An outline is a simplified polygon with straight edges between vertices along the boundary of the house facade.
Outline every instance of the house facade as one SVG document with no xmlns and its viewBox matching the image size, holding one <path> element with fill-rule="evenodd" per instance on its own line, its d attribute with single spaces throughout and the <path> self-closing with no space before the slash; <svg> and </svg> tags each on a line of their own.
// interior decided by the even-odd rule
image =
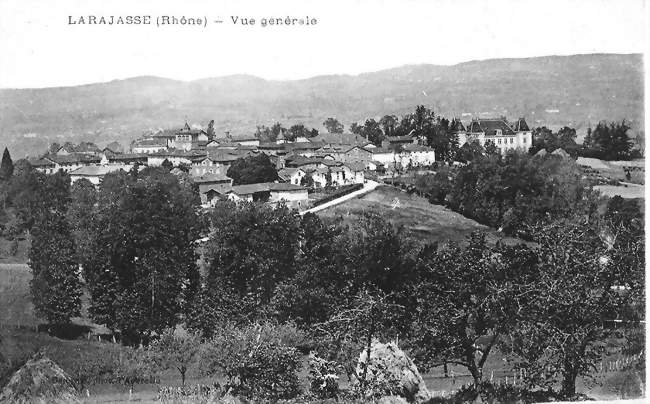
<svg viewBox="0 0 650 404">
<path fill-rule="evenodd" d="M 510 150 L 520 150 L 527 151 L 532 145 L 532 132 L 528 126 L 524 118 L 519 118 L 515 124 L 511 126 L 503 117 L 496 119 L 474 119 L 467 127 L 466 133 L 458 132 L 459 147 L 468 142 L 478 141 L 484 147 L 488 142 L 492 142 L 502 154 Z"/>
</svg>

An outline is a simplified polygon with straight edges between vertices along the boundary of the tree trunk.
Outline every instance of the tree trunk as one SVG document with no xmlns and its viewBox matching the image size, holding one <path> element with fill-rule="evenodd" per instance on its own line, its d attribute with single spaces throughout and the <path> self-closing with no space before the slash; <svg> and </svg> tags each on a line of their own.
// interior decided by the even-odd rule
<svg viewBox="0 0 650 404">
<path fill-rule="evenodd" d="M 571 367 L 563 372 L 563 376 L 562 387 L 561 393 L 563 397 L 568 398 L 575 396 L 576 392 L 576 387 L 575 389 L 577 375 L 575 371 Z"/>
</svg>

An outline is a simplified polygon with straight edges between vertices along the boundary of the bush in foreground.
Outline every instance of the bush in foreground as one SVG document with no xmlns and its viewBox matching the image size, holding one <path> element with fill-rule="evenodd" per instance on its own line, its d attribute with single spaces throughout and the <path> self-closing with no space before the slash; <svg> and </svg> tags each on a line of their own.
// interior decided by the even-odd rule
<svg viewBox="0 0 650 404">
<path fill-rule="evenodd" d="M 235 395 L 262 400 L 288 399 L 296 397 L 300 390 L 300 384 L 297 373 L 300 366 L 300 354 L 288 336 L 293 334 L 287 330 L 285 325 L 255 324 L 245 328 L 226 325 L 205 345 L 201 361 L 201 367 L 207 375 L 223 374 L 227 379 L 224 389 Z"/>
</svg>

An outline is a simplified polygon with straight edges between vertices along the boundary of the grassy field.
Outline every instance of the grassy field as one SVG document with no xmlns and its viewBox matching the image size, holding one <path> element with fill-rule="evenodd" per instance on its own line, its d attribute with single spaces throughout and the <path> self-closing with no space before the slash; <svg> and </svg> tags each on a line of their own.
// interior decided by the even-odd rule
<svg viewBox="0 0 650 404">
<path fill-rule="evenodd" d="M 645 163 L 643 159 L 639 160 L 625 161 L 608 161 L 592 158 L 583 158 L 581 157 L 577 159 L 577 164 L 584 167 L 587 167 L 592 170 L 591 172 L 610 179 L 638 184 L 644 184 L 645 176 L 644 169 Z M 643 169 L 641 170 L 630 170 L 630 178 L 626 177 L 625 167 L 635 167 Z"/>
<path fill-rule="evenodd" d="M 599 191 L 602 194 L 609 197 L 612 197 L 617 195 L 623 198 L 631 199 L 638 198 L 645 198 L 645 190 L 644 185 L 630 184 L 628 185 L 621 185 L 617 186 L 611 185 L 600 185 L 594 186 L 594 189 Z"/>
<path fill-rule="evenodd" d="M 34 313 L 34 308 L 30 298 L 29 283 L 32 276 L 31 271 L 26 264 L 8 264 L 0 263 L 0 326 L 19 327 L 35 327 L 40 323 Z"/>
<path fill-rule="evenodd" d="M 375 211 L 397 226 L 403 226 L 416 237 L 433 242 L 437 241 L 442 242 L 449 240 L 464 241 L 468 235 L 475 231 L 486 231 L 492 241 L 502 238 L 497 232 L 442 206 L 429 203 L 426 199 L 413 194 L 409 194 L 391 186 L 381 185 L 374 191 L 358 199 L 353 199 L 317 213 L 322 217 L 332 217 L 341 216 L 344 221 L 351 220 L 367 211 Z M 511 242 L 516 239 L 503 237 L 506 242 Z"/>
</svg>

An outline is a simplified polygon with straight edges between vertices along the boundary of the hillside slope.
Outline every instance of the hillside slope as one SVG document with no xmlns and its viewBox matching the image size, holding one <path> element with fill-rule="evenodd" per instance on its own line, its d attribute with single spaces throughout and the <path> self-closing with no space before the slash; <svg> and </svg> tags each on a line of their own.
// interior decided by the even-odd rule
<svg viewBox="0 0 650 404">
<path fill-rule="evenodd" d="M 353 76 L 347 75 L 322 76 L 296 81 L 271 81 L 244 75 L 210 78 L 187 82 L 154 77 L 141 77 L 73 87 L 34 89 L 0 89 L 0 146 L 7 145 L 16 157 L 39 152 L 51 142 L 90 140 L 103 144 L 116 140 L 126 145 L 146 129 L 181 126 L 185 119 L 203 125 L 214 118 L 217 131 L 230 130 L 234 133 L 251 131 L 259 124 L 270 124 L 277 119 L 287 126 L 299 122 L 319 128 L 326 117 L 335 116 L 347 126 L 352 122 L 387 114 L 402 114 L 412 110 L 416 104 L 424 104 L 447 117 L 458 116 L 468 121 L 471 116 L 525 116 L 531 125 L 570 125 L 582 130 L 599 119 L 630 119 L 636 131 L 643 131 L 643 64 L 641 55 L 592 54 L 584 55 L 474 61 L 451 66 L 413 65 Z"/>
</svg>

